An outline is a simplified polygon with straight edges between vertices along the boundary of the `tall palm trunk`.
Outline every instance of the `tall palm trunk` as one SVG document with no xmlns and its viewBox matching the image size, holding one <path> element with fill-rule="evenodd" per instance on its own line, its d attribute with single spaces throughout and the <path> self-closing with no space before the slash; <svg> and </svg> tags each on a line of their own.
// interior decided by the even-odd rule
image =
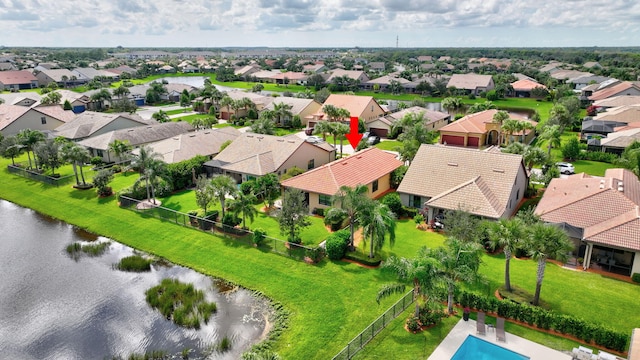
<svg viewBox="0 0 640 360">
<path fill-rule="evenodd" d="M 420 308 L 419 306 L 419 302 L 417 301 L 420 294 L 420 284 L 418 278 L 414 278 L 413 283 L 414 283 L 413 294 L 413 299 L 415 303 L 415 312 L 414 316 L 417 317 L 419 316 L 419 312 Z"/>
<path fill-rule="evenodd" d="M 448 312 L 449 314 L 453 314 L 453 301 L 454 287 L 453 283 L 449 283 L 448 286 L 448 293 L 447 302 Z"/>
<path fill-rule="evenodd" d="M 504 249 L 505 259 L 505 287 L 508 292 L 512 292 L 511 286 L 510 283 L 510 267 L 511 251 L 505 247 Z"/>
<path fill-rule="evenodd" d="M 83 172 L 83 167 L 82 163 L 79 164 L 80 172 L 83 186 L 84 185 L 86 184 L 85 178 Z"/>
<path fill-rule="evenodd" d="M 29 165 L 29 169 L 32 169 L 32 163 L 29 149 L 27 149 L 27 153 Z"/>
<path fill-rule="evenodd" d="M 374 256 L 374 234 L 372 230 L 372 232 L 370 242 L 370 251 L 369 258 L 373 258 Z"/>
<path fill-rule="evenodd" d="M 537 275 L 536 288 L 534 298 L 532 303 L 534 306 L 538 306 L 539 304 L 540 295 L 542 283 L 543 281 L 546 264 L 546 258 L 538 259 Z"/>
<path fill-rule="evenodd" d="M 72 166 L 76 181 L 76 185 L 80 185 L 80 184 L 77 171 L 76 162 L 74 161 L 72 161 Z"/>
<path fill-rule="evenodd" d="M 350 250 L 353 251 L 354 251 L 355 248 L 354 243 L 354 220 L 352 216 L 350 219 L 350 234 L 351 232 L 350 241 Z"/>
</svg>

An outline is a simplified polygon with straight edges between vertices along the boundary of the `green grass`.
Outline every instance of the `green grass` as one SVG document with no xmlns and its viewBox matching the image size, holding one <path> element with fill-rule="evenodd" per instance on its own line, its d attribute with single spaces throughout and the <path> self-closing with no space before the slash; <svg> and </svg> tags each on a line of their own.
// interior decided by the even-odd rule
<svg viewBox="0 0 640 360">
<path fill-rule="evenodd" d="M 192 114 L 188 115 L 172 118 L 172 121 L 185 121 L 191 123 L 196 119 L 204 119 L 212 117 L 210 116 L 212 115 L 204 114 Z"/>
<path fill-rule="evenodd" d="M 397 151 L 397 148 L 401 146 L 401 142 L 396 140 L 385 140 L 387 141 L 382 141 L 374 146 L 382 150 L 395 151 Z"/>
<path fill-rule="evenodd" d="M 571 163 L 575 166 L 575 173 L 579 173 L 584 172 L 591 175 L 598 176 L 604 176 L 605 171 L 608 169 L 617 167 L 613 164 L 588 160 L 577 160 Z M 551 156 L 554 162 L 563 161 L 563 158 L 561 148 L 551 148 Z M 565 131 L 561 137 L 561 143 L 564 145 L 572 138 L 579 136 L 579 133 Z M 536 141 L 535 145 L 545 150 L 545 152 L 548 148 L 548 141 L 543 140 L 541 141 Z"/>
<path fill-rule="evenodd" d="M 166 111 L 164 112 L 168 115 L 176 115 L 192 111 L 192 109 L 191 107 L 188 107 L 184 108 Z"/>
</svg>

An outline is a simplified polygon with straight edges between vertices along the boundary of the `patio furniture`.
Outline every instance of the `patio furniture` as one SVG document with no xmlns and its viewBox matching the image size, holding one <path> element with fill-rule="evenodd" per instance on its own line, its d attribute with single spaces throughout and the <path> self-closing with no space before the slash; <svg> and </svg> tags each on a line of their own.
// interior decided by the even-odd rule
<svg viewBox="0 0 640 360">
<path fill-rule="evenodd" d="M 477 315 L 477 319 L 476 323 L 477 327 L 477 334 L 482 335 L 486 335 L 485 317 L 485 313 L 483 312 L 478 312 Z"/>
<path fill-rule="evenodd" d="M 499 341 L 506 342 L 506 339 L 504 327 L 504 323 L 505 319 L 503 318 L 497 318 L 496 321 L 496 341 Z"/>
</svg>

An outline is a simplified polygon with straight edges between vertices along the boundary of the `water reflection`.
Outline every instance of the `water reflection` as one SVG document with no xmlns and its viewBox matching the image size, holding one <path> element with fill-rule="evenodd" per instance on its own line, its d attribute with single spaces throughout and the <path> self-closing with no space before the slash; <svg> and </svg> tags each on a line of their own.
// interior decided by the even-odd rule
<svg viewBox="0 0 640 360">
<path fill-rule="evenodd" d="M 0 272 L 4 275 L 0 285 L 0 353 L 2 358 L 29 359 L 99 359 L 116 355 L 126 357 L 130 354 L 158 350 L 179 354 L 185 348 L 196 349 L 200 357 L 226 336 L 232 340 L 231 351 L 221 354 L 213 353 L 209 359 L 236 359 L 253 344 L 261 340 L 268 323 L 264 316 L 270 313 L 268 303 L 255 297 L 247 290 L 233 287 L 233 291 L 219 290 L 221 281 L 214 280 L 189 269 L 168 264 L 154 265 L 150 273 L 130 273 L 113 270 L 111 266 L 123 257 L 133 255 L 133 249 L 112 241 L 107 252 L 99 257 L 81 256 L 77 262 L 66 255 L 66 245 L 76 241 L 86 244 L 96 240 L 67 224 L 40 215 L 0 199 Z M 204 290 L 207 301 L 217 302 L 218 312 L 198 330 L 180 328 L 164 318 L 146 304 L 144 292 L 167 277 L 193 283 L 196 288 Z M 100 236 L 96 241 L 108 241 Z"/>
</svg>

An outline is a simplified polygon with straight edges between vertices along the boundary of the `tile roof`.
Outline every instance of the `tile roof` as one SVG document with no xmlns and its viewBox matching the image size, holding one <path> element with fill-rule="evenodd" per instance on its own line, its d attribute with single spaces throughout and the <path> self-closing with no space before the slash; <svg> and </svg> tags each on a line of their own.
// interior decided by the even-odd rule
<svg viewBox="0 0 640 360">
<path fill-rule="evenodd" d="M 480 112 L 467 115 L 441 128 L 439 131 L 444 132 L 449 132 L 472 133 L 481 134 L 486 132 L 486 124 L 493 122 L 493 116 L 499 111 L 495 109 L 491 109 Z M 527 121 L 536 127 L 537 122 L 528 119 L 520 115 L 512 113 L 509 113 L 509 118 L 522 121 Z"/>
<path fill-rule="evenodd" d="M 366 122 L 367 124 L 376 121 L 380 121 L 390 126 L 395 122 L 401 120 L 406 114 L 420 113 L 424 113 L 425 124 L 429 124 L 440 121 L 444 119 L 450 118 L 450 114 L 432 110 L 425 108 L 417 106 L 413 106 L 384 116 L 377 119 L 372 119 Z"/>
<path fill-rule="evenodd" d="M 623 149 L 627 147 L 636 141 L 640 141 L 640 127 L 634 127 L 626 130 L 616 131 L 608 134 L 606 138 L 602 138 L 600 141 L 601 146 L 622 148 Z"/>
<path fill-rule="evenodd" d="M 588 241 L 611 246 L 617 246 L 640 251 L 640 182 L 633 172 L 626 169 L 607 169 L 604 178 L 595 178 L 583 173 L 570 176 L 566 178 L 552 180 L 536 208 L 535 213 L 547 222 L 566 223 L 584 229 L 583 238 Z"/>
<path fill-rule="evenodd" d="M 464 74 L 453 74 L 448 83 L 446 87 L 454 87 L 460 89 L 474 90 L 479 87 L 485 87 L 489 86 L 492 80 L 492 75 Z"/>
<path fill-rule="evenodd" d="M 276 171 L 297 151 L 304 151 L 307 147 L 311 146 L 319 148 L 329 152 L 333 151 L 333 148 L 329 146 L 330 150 L 323 146 L 317 146 L 303 140 L 295 135 L 291 136 L 283 137 L 268 135 L 248 133 L 243 133 L 220 153 L 211 161 L 205 164 L 209 166 L 220 167 L 226 170 L 259 176 Z"/>
<path fill-rule="evenodd" d="M 190 159 L 198 155 L 211 156 L 219 153 L 221 145 L 226 141 L 236 139 L 241 133 L 236 129 L 232 127 L 217 129 L 210 129 L 199 131 L 180 134 L 148 145 L 153 151 L 162 155 L 165 163 L 174 163 Z"/>
<path fill-rule="evenodd" d="M 137 146 L 161 140 L 187 132 L 193 131 L 193 127 L 187 122 L 169 122 L 129 128 L 125 129 L 117 130 L 79 141 L 78 144 L 94 149 L 107 150 L 110 143 L 115 140 L 128 141 L 133 146 Z"/>
<path fill-rule="evenodd" d="M 75 76 L 72 72 L 67 69 L 43 69 L 42 72 L 54 81 L 57 82 L 62 82 L 62 76 L 66 76 L 68 82 L 74 76 Z"/>
<path fill-rule="evenodd" d="M 421 145 L 397 191 L 401 193 L 416 195 L 430 199 L 427 203 L 435 206 L 455 210 L 460 206 L 480 215 L 495 218 L 505 213 L 512 190 L 519 173 L 525 174 L 522 156 L 497 152 L 490 152 L 473 149 L 436 145 Z"/>
<path fill-rule="evenodd" d="M 547 88 L 546 86 L 541 84 L 534 80 L 528 79 L 521 79 L 511 83 L 511 85 L 515 91 L 529 91 L 537 87 L 540 87 L 544 89 L 548 89 Z"/>
<path fill-rule="evenodd" d="M 146 120 L 136 114 L 122 113 L 105 113 L 89 111 L 86 111 L 77 115 L 70 121 L 55 129 L 55 135 L 64 137 L 68 139 L 82 139 L 88 137 L 118 119 L 128 119 L 133 123 L 131 127 L 136 123 L 139 125 L 150 125 L 158 123 L 154 120 Z"/>
<path fill-rule="evenodd" d="M 368 82 L 365 83 L 370 84 L 390 85 L 391 81 L 395 80 L 396 81 L 403 85 L 409 83 L 410 81 L 401 77 L 396 77 L 388 75 L 386 75 L 381 77 L 367 81 Z"/>
<path fill-rule="evenodd" d="M 597 91 L 592 94 L 588 99 L 594 101 L 600 100 L 619 95 L 621 93 L 630 89 L 634 89 L 640 91 L 640 89 L 634 84 L 630 82 L 626 81 L 605 88 Z"/>
<path fill-rule="evenodd" d="M 601 107 L 615 107 L 631 105 L 640 105 L 640 95 L 623 95 L 619 96 L 616 96 L 600 100 L 594 101 L 593 105 Z"/>
<path fill-rule="evenodd" d="M 0 130 L 4 129 L 29 111 L 34 111 L 58 120 L 65 123 L 73 119 L 76 115 L 71 111 L 65 111 L 60 105 L 42 106 L 32 108 L 23 106 L 6 104 L 0 104 Z"/>
<path fill-rule="evenodd" d="M 350 156 L 332 162 L 311 170 L 282 182 L 282 187 L 290 187 L 299 189 L 303 191 L 329 195 L 334 195 L 341 186 L 345 185 L 351 187 L 361 184 L 366 185 L 390 173 L 404 163 L 396 159 L 396 155 L 373 147 L 355 153 Z"/>
<path fill-rule="evenodd" d="M 366 109 L 368 104 L 373 100 L 378 107 L 379 106 L 373 97 L 369 96 L 348 95 L 338 94 L 331 94 L 322 105 L 332 105 L 338 108 L 342 108 L 348 110 L 352 116 L 358 116 L 363 113 Z"/>
<path fill-rule="evenodd" d="M 29 84 L 33 82 L 38 81 L 33 74 L 27 71 L 0 71 L 0 83 L 4 84 L 5 86 L 8 85 Z"/>
<path fill-rule="evenodd" d="M 623 122 L 630 123 L 636 122 L 640 122 L 640 104 L 636 104 L 634 105 L 629 105 L 610 108 L 605 111 L 600 113 L 592 119 L 596 120 L 607 120 Z"/>
<path fill-rule="evenodd" d="M 357 80 L 364 76 L 365 79 L 368 80 L 368 78 L 364 72 L 365 71 L 350 70 L 336 69 L 332 71 L 332 72 L 328 79 L 326 81 L 327 83 L 331 83 L 335 77 L 341 77 L 346 76 L 352 79 Z"/>
<path fill-rule="evenodd" d="M 308 99 L 289 97 L 277 97 L 266 106 L 265 105 L 265 109 L 269 110 L 273 110 L 276 104 L 280 104 L 282 103 L 293 106 L 290 111 L 294 115 L 298 115 L 302 112 L 308 107 L 315 103 L 317 108 L 321 108 L 321 104 L 312 99 Z"/>
</svg>

